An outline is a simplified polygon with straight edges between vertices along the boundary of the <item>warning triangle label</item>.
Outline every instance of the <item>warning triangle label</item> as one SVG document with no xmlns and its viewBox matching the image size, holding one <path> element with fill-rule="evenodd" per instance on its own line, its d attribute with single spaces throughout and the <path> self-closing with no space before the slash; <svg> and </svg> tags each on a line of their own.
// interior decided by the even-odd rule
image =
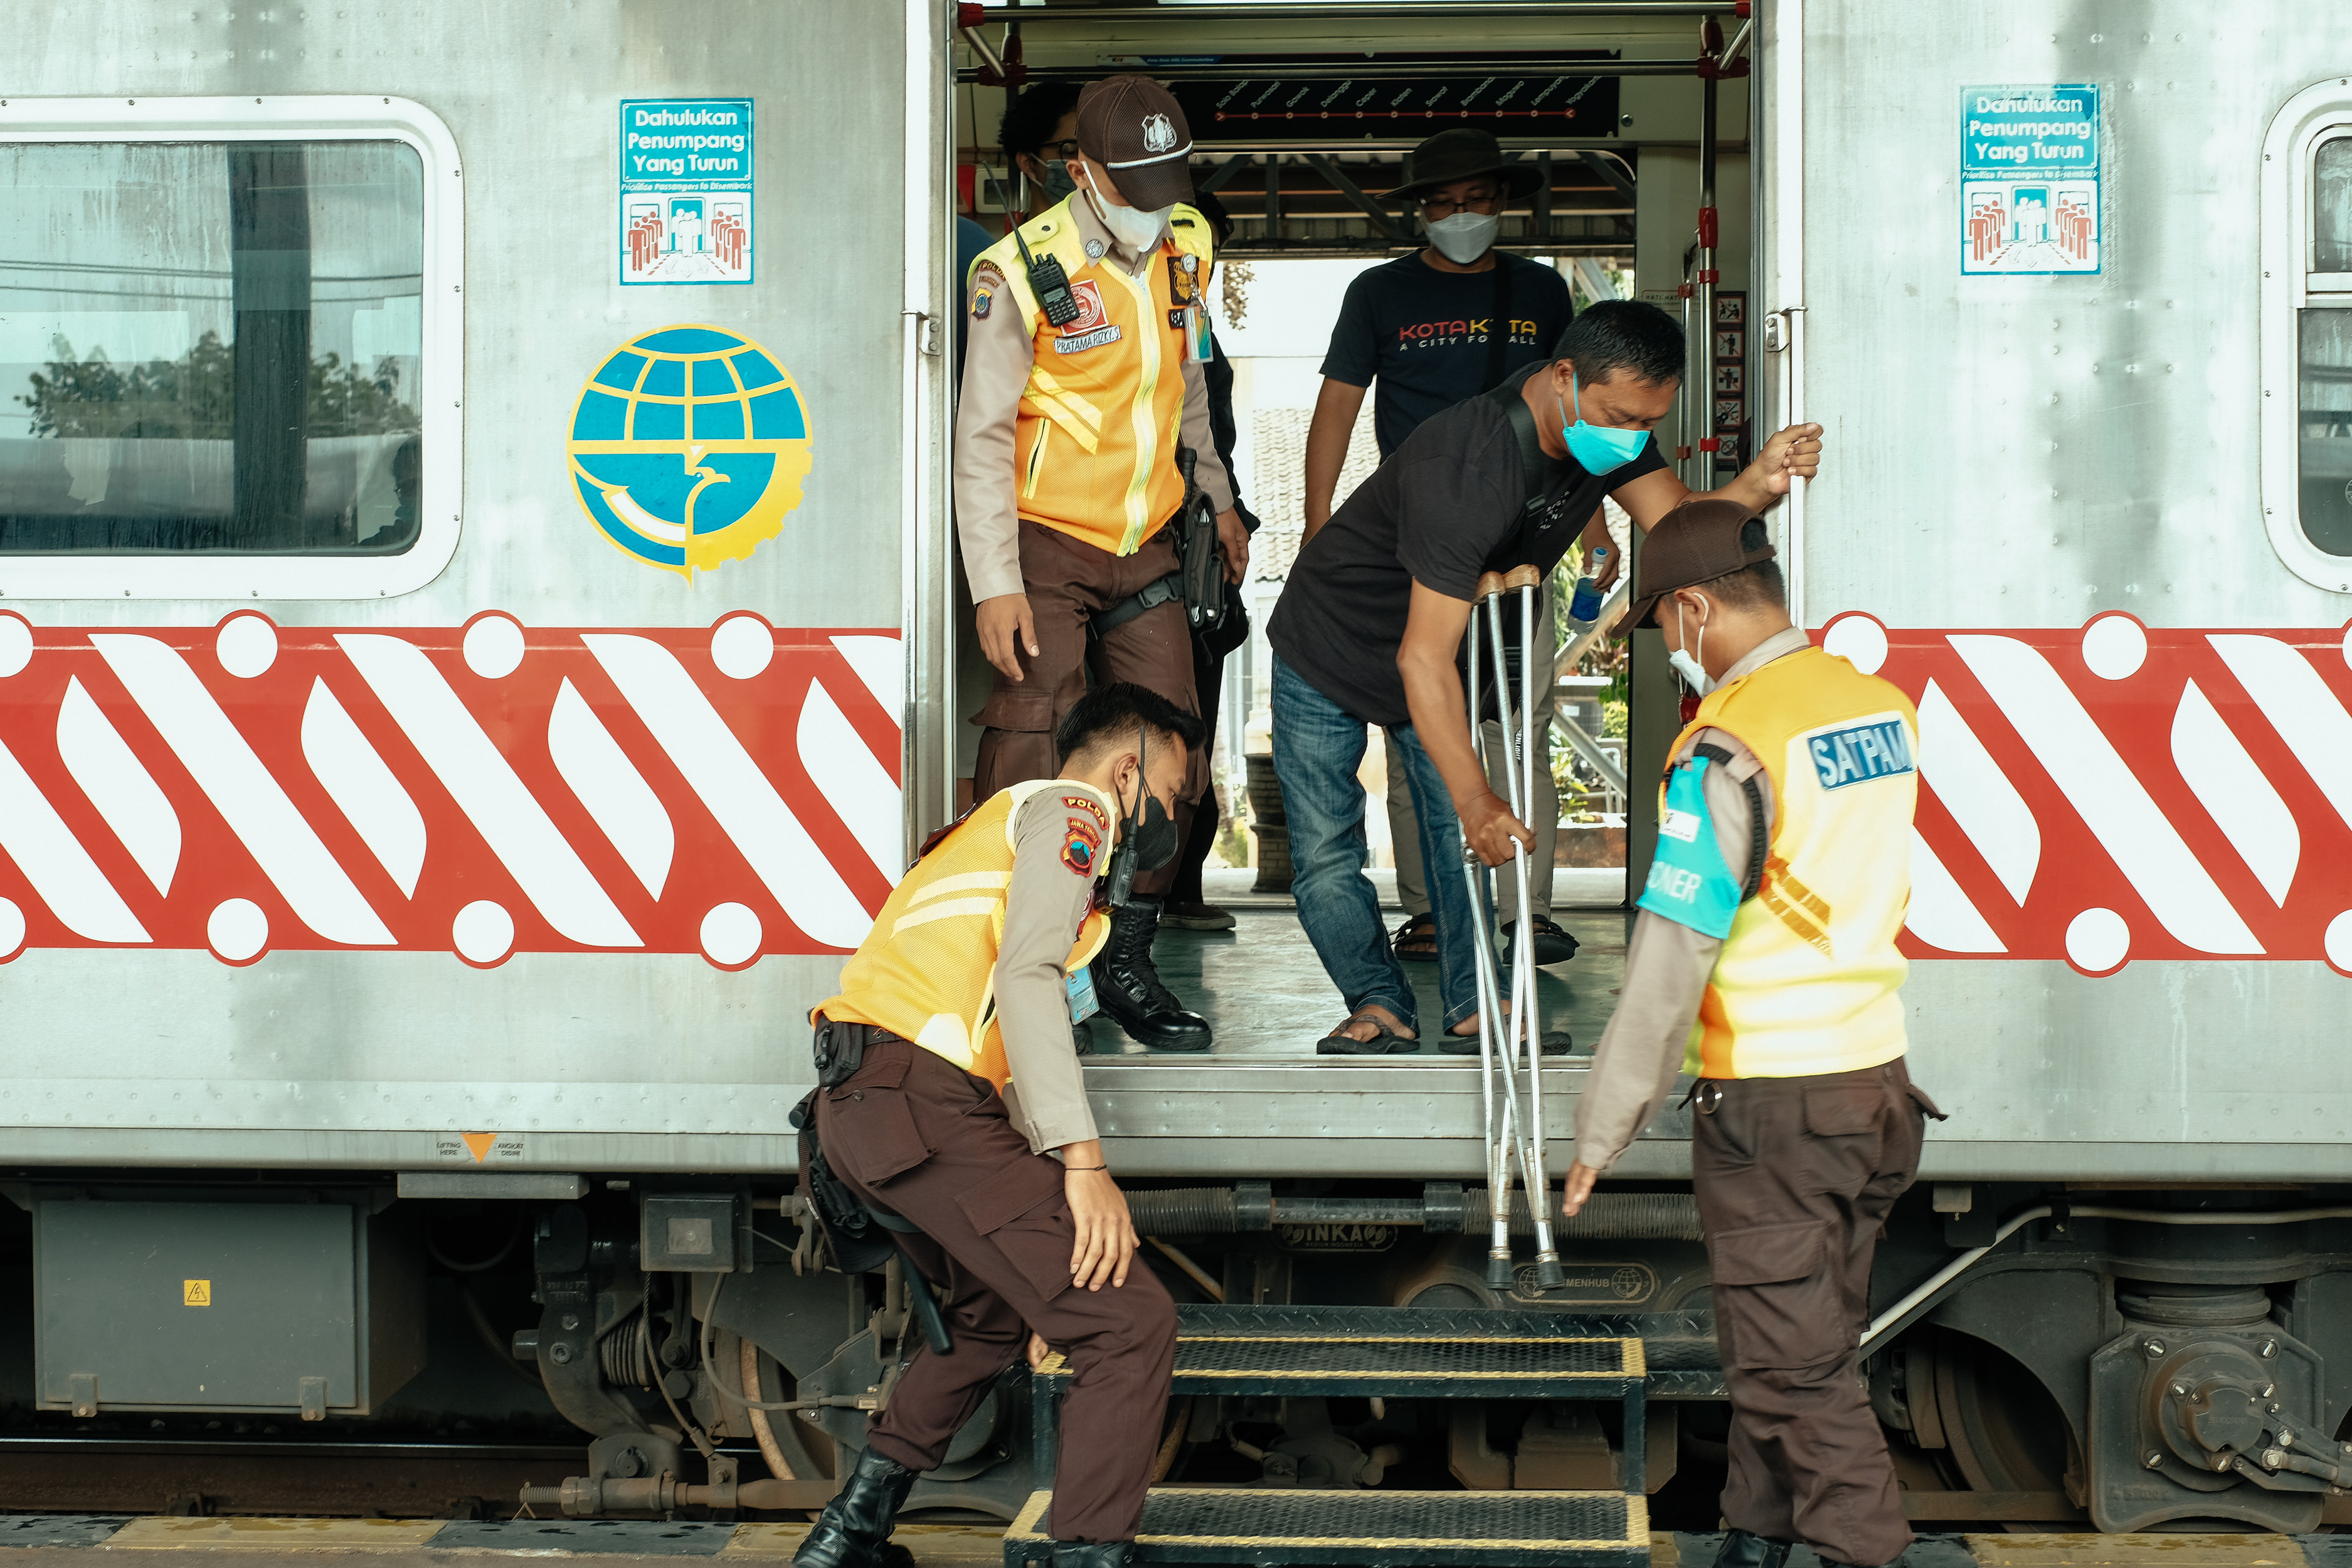
<svg viewBox="0 0 2352 1568">
<path fill-rule="evenodd" d="M 478 1163 L 484 1160 L 498 1138 L 498 1133 L 493 1132 L 462 1132 L 460 1135 Z"/>
</svg>

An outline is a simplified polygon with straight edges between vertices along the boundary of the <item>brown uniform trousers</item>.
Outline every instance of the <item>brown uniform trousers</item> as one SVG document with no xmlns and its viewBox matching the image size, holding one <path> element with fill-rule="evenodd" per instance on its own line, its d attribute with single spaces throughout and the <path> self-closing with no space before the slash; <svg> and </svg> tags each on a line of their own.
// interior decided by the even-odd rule
<svg viewBox="0 0 2352 1568">
<path fill-rule="evenodd" d="M 922 1234 L 897 1237 L 941 1294 L 954 1348 L 943 1357 L 922 1346 L 868 1427 L 868 1442 L 887 1458 L 921 1472 L 935 1468 L 999 1375 L 1022 1353 L 1030 1329 L 1064 1352 L 1076 1373 L 1060 1411 L 1060 1457 L 1049 1527 L 1058 1541 L 1131 1541 L 1139 1522 L 1168 1395 L 1176 1331 L 1174 1305 L 1164 1285 L 1138 1259 L 1122 1287 L 1088 1291 L 1070 1283 L 1074 1230 L 1059 1161 L 1032 1153 L 995 1089 L 925 1048 L 894 1037 L 868 1045 L 858 1073 L 819 1098 L 816 1128 L 829 1164 L 863 1202 L 919 1226 Z"/>
<path fill-rule="evenodd" d="M 1023 588 L 1034 617 L 1038 656 L 1023 658 L 1027 679 L 1013 684 L 998 672 L 992 695 L 975 721 L 984 728 L 975 763 L 974 798 L 982 801 L 1015 784 L 1057 773 L 1054 729 L 1088 689 L 1089 620 L 1176 571 L 1178 564 L 1171 531 L 1163 527 L 1130 556 L 1122 557 L 1025 519 L 1018 525 Z M 1181 600 L 1167 601 L 1130 619 L 1095 643 L 1094 673 L 1099 683 L 1131 681 L 1164 697 L 1187 712 L 1198 715 L 1192 637 Z M 1181 841 L 1208 779 L 1208 746 L 1192 755 L 1174 818 Z M 1177 871 L 1173 863 L 1136 876 L 1137 892 L 1158 897 L 1171 884 Z"/>
<path fill-rule="evenodd" d="M 1858 1566 L 1891 1563 L 1912 1541 L 1881 1430 L 1858 1376 L 1860 1334 L 1868 1319 L 1871 1263 L 1885 1215 L 1916 1176 L 1927 1114 L 1938 1114 L 1897 1060 L 1858 1071 L 1798 1078 L 1704 1080 L 1694 1092 L 1693 1182 L 1711 1267 L 1718 1344 L 1733 1410 L 1728 1477 L 1721 1505 L 1726 1524 L 1773 1540 L 1808 1542 L 1822 1557 Z"/>
</svg>

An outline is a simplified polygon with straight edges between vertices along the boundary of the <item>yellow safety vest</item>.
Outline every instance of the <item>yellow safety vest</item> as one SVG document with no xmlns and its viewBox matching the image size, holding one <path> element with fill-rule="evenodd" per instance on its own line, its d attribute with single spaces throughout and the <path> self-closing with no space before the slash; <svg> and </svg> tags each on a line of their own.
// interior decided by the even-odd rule
<svg viewBox="0 0 2352 1568">
<path fill-rule="evenodd" d="M 993 978 L 1013 863 L 1014 828 L 1021 807 L 1035 794 L 1058 791 L 1069 796 L 1070 816 L 1097 824 L 1107 850 L 1111 808 L 1094 788 L 1069 780 L 1049 778 L 1015 784 L 987 800 L 914 866 L 887 900 L 868 937 L 842 970 L 841 993 L 814 1010 L 833 1020 L 874 1025 L 913 1041 L 1002 1089 L 1011 1076 L 994 1003 Z M 1091 960 L 1109 934 L 1109 916 L 1091 909 L 1081 923 L 1065 967 L 1075 971 Z"/>
<path fill-rule="evenodd" d="M 1669 754 L 1679 757 L 1696 731 L 1711 726 L 1727 731 L 1757 754 L 1771 784 L 1775 815 L 1761 889 L 1738 908 L 1715 966 L 1686 1048 L 1685 1070 L 1706 1078 L 1780 1078 L 1831 1074 L 1879 1065 L 1903 1056 L 1907 1037 L 1898 991 L 1908 967 L 1895 941 L 1907 911 L 1918 725 L 1915 706 L 1895 686 L 1816 647 L 1784 656 L 1709 693 Z"/>
<path fill-rule="evenodd" d="M 1175 464 L 1183 413 L 1184 306 L 1196 302 L 1203 309 L 1214 258 L 1208 220 L 1188 205 L 1174 207 L 1168 234 L 1139 276 L 1088 258 L 1069 207 L 1074 196 L 1022 226 L 1018 233 L 1040 263 L 1049 255 L 1059 261 L 1082 308 L 1078 319 L 1055 328 L 1038 306 L 1013 237 L 1008 234 L 973 262 L 972 309 L 984 314 L 982 288 L 1022 311 L 1033 335 L 1033 366 L 1016 412 L 1017 515 L 1121 556 L 1133 554 L 1176 513 L 1184 485 Z M 992 268 L 1003 280 L 994 286 L 982 268 Z"/>
</svg>

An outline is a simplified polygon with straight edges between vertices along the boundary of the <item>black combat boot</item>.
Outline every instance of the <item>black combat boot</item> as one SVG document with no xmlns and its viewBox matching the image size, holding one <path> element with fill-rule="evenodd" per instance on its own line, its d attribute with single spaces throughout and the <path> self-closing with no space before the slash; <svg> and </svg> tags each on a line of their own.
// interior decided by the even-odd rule
<svg viewBox="0 0 2352 1568">
<path fill-rule="evenodd" d="M 1053 1542 L 1052 1568 L 1128 1568 L 1134 1547 L 1132 1541 L 1098 1543 L 1057 1542 Z"/>
<path fill-rule="evenodd" d="M 1743 1530 L 1733 1529 L 1727 1533 L 1715 1558 L 1714 1568 L 1784 1568 L 1792 1543 L 1768 1539 Z"/>
<path fill-rule="evenodd" d="M 1170 1051 L 1203 1051 L 1211 1047 L 1213 1037 L 1206 1020 L 1184 1007 L 1159 979 L 1152 961 L 1152 945 L 1160 916 L 1160 900 L 1137 897 L 1113 911 L 1110 937 L 1090 967 L 1100 1009 L 1148 1048 Z"/>
<path fill-rule="evenodd" d="M 841 1491 L 826 1506 L 793 1558 L 796 1568 L 911 1568 L 912 1559 L 907 1549 L 889 1542 L 895 1517 L 918 1477 L 918 1472 L 897 1463 L 869 1446 L 862 1452 Z"/>
</svg>

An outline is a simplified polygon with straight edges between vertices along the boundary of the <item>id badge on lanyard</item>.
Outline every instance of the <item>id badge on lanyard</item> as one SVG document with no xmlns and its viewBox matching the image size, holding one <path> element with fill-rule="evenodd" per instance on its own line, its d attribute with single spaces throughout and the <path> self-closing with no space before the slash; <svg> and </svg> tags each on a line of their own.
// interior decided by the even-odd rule
<svg viewBox="0 0 2352 1568">
<path fill-rule="evenodd" d="M 1182 335 L 1184 363 L 1204 364 L 1215 359 L 1209 320 L 1199 279 L 1198 258 L 1188 254 L 1168 258 L 1171 300 L 1171 322 Z"/>
<path fill-rule="evenodd" d="M 1089 966 L 1081 966 L 1068 973 L 1066 981 L 1072 1024 L 1083 1023 L 1100 1010 Z"/>
</svg>

